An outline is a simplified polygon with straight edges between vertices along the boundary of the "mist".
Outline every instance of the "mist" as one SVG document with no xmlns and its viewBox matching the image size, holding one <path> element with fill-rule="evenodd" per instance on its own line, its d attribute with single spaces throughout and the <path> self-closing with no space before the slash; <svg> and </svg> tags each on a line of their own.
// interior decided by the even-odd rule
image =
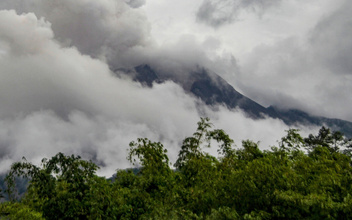
<svg viewBox="0 0 352 220">
<path fill-rule="evenodd" d="M 267 149 L 276 144 L 289 128 L 280 120 L 268 118 L 257 120 L 250 119 L 239 109 L 230 110 L 222 106 L 214 108 L 205 105 L 174 82 L 168 81 L 147 88 L 127 77 L 120 77 L 115 70 L 121 68 L 130 68 L 142 64 L 149 64 L 162 73 L 175 75 L 181 80 L 200 67 L 204 67 L 221 75 L 240 91 L 263 104 L 282 104 L 288 107 L 302 108 L 313 113 L 331 116 L 333 112 L 346 119 L 350 119 L 350 106 L 340 110 L 326 104 L 332 101 L 338 106 L 342 101 L 336 98 L 336 88 L 343 88 L 344 92 L 340 97 L 349 100 L 350 84 L 349 63 L 339 52 L 328 56 L 314 39 L 321 40 L 328 36 L 333 48 L 337 47 L 336 39 L 328 32 L 329 28 L 348 19 L 333 12 L 311 28 L 312 32 L 303 39 L 299 38 L 281 39 L 270 45 L 252 45 L 253 51 L 242 56 L 231 50 L 225 39 L 218 36 L 214 31 L 220 31 L 226 23 L 219 24 L 215 30 L 213 23 L 204 28 L 197 17 L 197 12 L 203 1 L 191 3 L 179 2 L 182 7 L 193 13 L 180 19 L 193 21 L 189 27 L 183 22 L 181 28 L 199 30 L 203 37 L 194 32 L 175 34 L 179 24 L 171 18 L 164 33 L 156 37 L 159 30 L 149 8 L 154 4 L 149 1 L 121 1 L 107 0 L 101 1 L 87 0 L 83 1 L 65 0 L 46 1 L 42 0 L 5 0 L 0 2 L 0 66 L 0 168 L 4 173 L 13 162 L 20 160 L 24 155 L 28 160 L 38 164 L 43 157 L 50 157 L 59 152 L 81 155 L 85 159 L 91 159 L 101 167 L 100 175 L 110 176 L 117 170 L 132 166 L 126 159 L 129 142 L 141 136 L 164 143 L 171 161 L 175 161 L 183 139 L 194 134 L 200 117 L 209 117 L 216 128 L 225 129 L 239 148 L 243 139 L 259 140 L 261 149 Z M 251 4 L 241 6 L 249 13 L 250 5 L 255 6 L 254 13 L 270 14 L 275 7 L 283 7 L 280 0 L 275 5 L 260 4 L 253 0 Z M 271 57 L 280 57 L 283 52 L 293 59 L 273 63 Z M 309 128 L 297 125 L 302 131 L 302 135 L 315 132 L 318 128 Z M 231 16 L 226 24 L 235 26 L 238 21 Z M 350 41 L 346 38 L 345 45 L 345 54 L 349 54 Z M 344 83 L 331 72 L 336 70 L 344 79 Z M 327 81 L 332 82 L 325 86 L 325 93 L 317 92 Z M 334 33 L 346 34 L 345 30 L 337 28 Z M 288 77 L 291 81 L 283 83 L 283 79 Z M 216 149 L 208 150 L 216 156 Z M 328 67 L 322 66 L 323 61 Z M 348 13 L 341 7 L 342 12 Z"/>
</svg>

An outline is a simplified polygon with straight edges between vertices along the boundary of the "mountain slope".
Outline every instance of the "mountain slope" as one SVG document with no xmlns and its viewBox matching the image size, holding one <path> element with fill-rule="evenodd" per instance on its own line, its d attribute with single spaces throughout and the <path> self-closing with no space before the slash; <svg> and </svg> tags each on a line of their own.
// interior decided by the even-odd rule
<svg viewBox="0 0 352 220">
<path fill-rule="evenodd" d="M 178 77 L 173 77 L 169 74 L 158 72 L 148 65 L 141 65 L 134 68 L 134 74 L 133 79 L 146 86 L 151 87 L 153 83 L 160 83 L 167 80 L 171 80 L 183 87 L 186 92 L 190 93 L 199 98 L 206 104 L 212 106 L 219 105 L 224 105 L 231 109 L 240 108 L 248 115 L 246 116 L 256 119 L 267 117 L 277 118 L 282 120 L 288 125 L 301 124 L 319 126 L 327 126 L 334 130 L 338 130 L 344 133 L 348 137 L 352 137 L 352 122 L 338 119 L 333 119 L 309 115 L 308 113 L 294 109 L 284 110 L 271 106 L 266 108 L 238 92 L 222 78 L 216 74 L 205 70 L 204 68 L 198 68 L 198 70 L 190 73 L 181 79 Z"/>
</svg>

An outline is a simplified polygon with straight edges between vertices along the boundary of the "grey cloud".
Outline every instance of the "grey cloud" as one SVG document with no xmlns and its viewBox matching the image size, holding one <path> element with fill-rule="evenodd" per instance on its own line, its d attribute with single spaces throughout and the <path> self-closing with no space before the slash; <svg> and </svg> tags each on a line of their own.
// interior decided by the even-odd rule
<svg viewBox="0 0 352 220">
<path fill-rule="evenodd" d="M 106 60 L 113 66 L 128 65 L 136 54 L 129 54 L 129 51 L 137 47 L 142 47 L 148 44 L 150 28 L 146 18 L 142 12 L 136 9 L 132 9 L 122 0 L 110 0 L 100 1 L 90 0 L 86 1 L 66 0 L 56 0 L 52 1 L 40 0 L 5 0 L 0 2 L 0 9 L 13 9 L 20 13 L 27 13 L 32 12 L 38 17 L 44 17 L 51 25 L 56 39 L 64 46 L 75 46 L 81 53 L 89 55 L 95 58 Z M 129 1 L 133 5 L 137 5 L 142 1 Z"/>
<path fill-rule="evenodd" d="M 155 140 L 162 138 L 169 140 L 180 140 L 193 130 L 191 125 L 195 125 L 199 118 L 194 99 L 185 94 L 179 86 L 170 82 L 154 86 L 153 89 L 145 88 L 136 83 L 114 77 L 106 63 L 82 54 L 74 48 L 61 47 L 53 38 L 52 32 L 48 23 L 32 14 L 17 15 L 14 11 L 0 11 L 0 45 L 7 45 L 1 48 L 3 52 L 0 59 L 0 100 L 2 104 L 0 108 L 0 131 L 2 151 L 6 153 L 11 160 L 16 160 L 23 156 L 33 159 L 53 154 L 59 151 L 93 156 L 99 161 L 104 161 L 107 167 L 116 169 L 121 158 L 124 158 L 128 142 L 138 137 L 149 137 Z M 3 160 L 4 165 L 8 165 L 8 160 Z M 173 153 L 177 155 L 175 147 Z"/>
<path fill-rule="evenodd" d="M 193 69 L 198 65 L 207 67 L 213 64 L 219 63 L 219 59 L 212 63 L 207 56 L 212 53 L 205 54 L 203 47 L 193 36 L 181 36 L 178 42 L 169 44 L 156 45 L 151 38 L 150 33 L 150 24 L 141 10 L 137 9 L 132 9 L 122 0 L 109 0 L 101 1 L 89 0 L 85 1 L 67 0 L 56 0 L 52 1 L 40 0 L 5 0 L 0 2 L 0 8 L 9 9 L 15 9 L 19 14 L 30 12 L 34 14 L 37 18 L 43 17 L 48 25 L 51 26 L 52 33 L 55 40 L 59 41 L 62 46 L 71 47 L 75 47 L 82 53 L 99 59 L 107 63 L 110 68 L 114 70 L 122 67 L 131 67 L 142 64 L 148 63 L 164 69 L 164 72 L 183 74 L 188 72 Z"/>
<path fill-rule="evenodd" d="M 48 23 L 32 14 L 17 15 L 14 11 L 0 11 L 0 39 L 3 52 L 0 59 L 0 104 L 0 151 L 4 153 L 0 164 L 1 170 L 6 170 L 10 164 L 24 156 L 30 161 L 39 163 L 41 157 L 49 157 L 60 151 L 69 154 L 78 154 L 88 159 L 93 159 L 104 166 L 100 172 L 103 175 L 112 175 L 115 169 L 130 166 L 125 159 L 129 142 L 139 137 L 147 137 L 154 141 L 162 141 L 169 150 L 171 160 L 175 161 L 179 148 L 179 143 L 186 137 L 192 134 L 200 117 L 194 99 L 186 94 L 179 86 L 171 82 L 156 85 L 151 88 L 144 88 L 138 84 L 127 80 L 114 77 L 105 62 L 80 54 L 75 48 L 61 47 L 53 38 L 52 32 Z M 279 128 L 283 131 L 287 128 L 282 122 L 273 119 L 260 121 L 261 126 L 255 126 L 256 122 L 247 118 L 240 112 L 232 112 L 224 108 L 215 112 L 204 106 L 204 111 L 214 119 L 214 124 L 225 125 L 232 137 L 251 137 L 255 134 L 268 134 Z M 278 134 L 265 137 L 264 143 L 271 143 L 280 138 Z M 234 127 L 228 118 L 230 115 L 238 126 Z M 253 126 L 249 129 L 245 129 L 249 123 Z M 274 122 L 277 126 L 268 126 Z"/>
<path fill-rule="evenodd" d="M 341 8 L 331 14 L 327 16 L 319 22 L 313 30 L 310 37 L 310 42 L 314 48 L 314 52 L 317 59 L 321 59 L 321 64 L 328 68 L 336 73 L 343 74 L 352 74 L 352 40 L 350 36 L 352 35 L 352 19 L 350 15 L 352 8 L 352 1 L 345 1 Z"/>
<path fill-rule="evenodd" d="M 351 19 L 349 15 L 352 3 L 346 1 L 338 10 L 329 15 L 324 16 L 311 31 L 306 34 L 302 33 L 301 37 L 290 37 L 277 42 L 272 45 L 262 45 L 255 48 L 247 60 L 240 65 L 241 71 L 237 76 L 240 82 L 239 86 L 247 95 L 265 105 L 275 105 L 287 108 L 297 108 L 308 112 L 312 114 L 340 118 L 351 121 L 352 119 L 350 112 L 352 108 L 351 86 L 352 82 L 351 74 L 352 72 L 351 60 L 352 54 L 352 40 L 348 37 L 351 33 Z"/>
<path fill-rule="evenodd" d="M 202 4 L 198 10 L 196 15 L 197 21 L 207 24 L 213 27 L 218 27 L 224 24 L 233 22 L 233 21 L 237 16 L 237 8 L 233 7 L 230 2 L 226 2 L 230 6 L 224 6 L 220 4 L 224 2 L 225 1 L 220 1 L 216 2 L 209 0 L 205 0 Z M 230 7 L 230 11 L 229 11 L 225 9 L 229 9 Z"/>
<path fill-rule="evenodd" d="M 155 46 L 152 50 L 140 50 L 140 57 L 144 57 L 143 61 L 152 66 L 158 73 L 177 81 L 187 84 L 187 80 L 192 77 L 192 73 L 196 72 L 203 68 L 221 75 L 225 79 L 231 81 L 234 75 L 238 70 L 237 62 L 233 55 L 225 52 L 217 53 L 221 43 L 215 38 L 210 37 L 205 39 L 203 42 L 198 42 L 196 38 L 192 35 L 182 35 L 176 42 L 164 44 L 159 46 Z"/>
<path fill-rule="evenodd" d="M 42 157 L 49 157 L 59 151 L 78 154 L 89 159 L 94 159 L 105 166 L 100 172 L 109 176 L 117 168 L 129 166 L 125 159 L 128 143 L 138 137 L 147 137 L 155 141 L 162 141 L 168 149 L 172 160 L 176 158 L 180 141 L 193 133 L 200 116 L 196 105 L 197 101 L 188 95 L 177 85 L 171 82 L 156 85 L 151 88 L 144 88 L 138 84 L 126 79 L 117 78 L 110 70 L 110 65 L 120 65 L 130 57 L 136 57 L 134 62 L 150 61 L 158 68 L 178 74 L 182 74 L 201 65 L 209 67 L 215 63 L 220 71 L 225 66 L 236 67 L 236 63 L 231 55 L 224 63 L 222 57 L 209 58 L 204 52 L 202 44 L 197 43 L 195 39 L 189 36 L 183 36 L 178 43 L 157 47 L 152 52 L 144 49 L 144 40 L 148 38 L 148 26 L 140 13 L 121 3 L 109 0 L 103 1 L 24 1 L 14 0 L 0 2 L 2 8 L 16 8 L 17 12 L 4 10 L 0 12 L 0 151 L 6 153 L 0 162 L 0 166 L 4 171 L 13 162 L 24 156 L 29 160 L 39 162 Z M 203 106 L 205 112 L 213 119 L 213 123 L 226 130 L 238 141 L 247 138 L 258 138 L 265 145 L 277 141 L 287 127 L 280 120 L 266 119 L 259 122 L 246 118 L 240 111 L 230 111 L 221 107 L 216 112 Z M 204 42 L 208 47 L 210 54 L 217 46 L 217 42 Z M 31 10 L 35 13 L 21 13 Z M 81 35 L 81 31 L 89 35 Z"/>
<path fill-rule="evenodd" d="M 198 10 L 196 14 L 197 21 L 201 22 L 216 28 L 226 24 L 232 23 L 237 20 L 242 10 L 250 10 L 260 14 L 264 13 L 267 9 L 278 4 L 282 0 L 204 0 Z"/>
<path fill-rule="evenodd" d="M 133 8 L 138 8 L 142 6 L 146 3 L 146 0 L 125 0 L 125 2 Z"/>
</svg>

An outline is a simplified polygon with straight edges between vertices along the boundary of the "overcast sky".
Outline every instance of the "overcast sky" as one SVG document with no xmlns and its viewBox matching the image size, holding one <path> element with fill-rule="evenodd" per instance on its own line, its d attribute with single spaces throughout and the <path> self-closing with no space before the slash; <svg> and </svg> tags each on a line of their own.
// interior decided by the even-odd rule
<svg viewBox="0 0 352 220">
<path fill-rule="evenodd" d="M 220 59 L 224 62 L 228 61 L 228 66 L 222 64 L 213 68 L 239 90 L 256 101 L 266 106 L 273 105 L 291 108 L 299 108 L 314 114 L 351 120 L 352 98 L 352 55 L 352 18 L 349 13 L 352 8 L 352 2 L 345 0 L 284 0 L 196 0 L 192 1 L 182 0 L 176 2 L 172 1 L 156 0 L 148 2 L 144 7 L 151 25 L 152 38 L 160 45 L 174 44 L 184 37 L 191 39 L 194 43 L 202 46 L 212 60 Z"/>
<path fill-rule="evenodd" d="M 43 157 L 49 157 L 60 151 L 78 154 L 98 162 L 102 168 L 101 174 L 110 175 L 116 169 L 130 166 L 125 158 L 129 142 L 139 137 L 147 137 L 155 141 L 162 141 L 169 150 L 171 159 L 176 159 L 180 141 L 193 133 L 200 116 L 198 101 L 183 92 L 181 87 L 171 82 L 156 85 L 152 88 L 146 88 L 128 79 L 116 77 L 110 70 L 122 67 L 131 67 L 146 63 L 174 74 L 183 74 L 201 65 L 219 74 L 239 91 L 264 106 L 274 105 L 284 108 L 297 108 L 316 115 L 352 120 L 352 59 L 352 18 L 350 14 L 352 2 L 347 0 L 185 0 L 51 0 L 1 0 L 0 8 L 0 167 L 4 169 L 23 156 L 33 161 L 38 161 Z M 263 148 L 267 148 L 282 136 L 288 127 L 278 120 L 268 119 L 256 121 L 246 118 L 241 111 L 230 111 L 224 108 L 215 111 L 203 106 L 202 112 L 206 112 L 216 127 L 226 129 L 239 146 L 241 140 L 248 138 L 260 142 Z M 315 132 L 317 128 L 302 128 L 302 133 Z"/>
</svg>

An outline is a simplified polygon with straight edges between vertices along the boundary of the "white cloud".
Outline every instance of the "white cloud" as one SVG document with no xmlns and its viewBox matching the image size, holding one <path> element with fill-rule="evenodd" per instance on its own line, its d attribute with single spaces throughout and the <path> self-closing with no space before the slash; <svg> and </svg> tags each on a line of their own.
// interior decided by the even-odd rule
<svg viewBox="0 0 352 220">
<path fill-rule="evenodd" d="M 288 108 L 300 108 L 313 114 L 331 117 L 336 117 L 352 121 L 350 113 L 352 99 L 350 95 L 351 91 L 352 79 L 351 75 L 352 69 L 350 59 L 352 41 L 347 37 L 349 30 L 348 25 L 351 21 L 349 14 L 351 3 L 346 1 L 337 10 L 325 15 L 308 31 L 299 37 L 288 37 L 276 42 L 271 45 L 263 45 L 256 47 L 242 63 L 241 68 L 241 74 L 236 75 L 240 78 L 240 87 L 248 95 L 254 99 L 265 105 L 275 105 Z"/>
<path fill-rule="evenodd" d="M 6 51 L 0 58 L 1 73 L 0 78 L 0 100 L 2 104 L 0 108 L 0 116 L 6 123 L 2 126 L 4 130 L 4 138 L 9 131 L 5 127 L 15 127 L 15 131 L 11 132 L 14 142 L 10 142 L 4 149 L 10 149 L 17 158 L 19 154 L 33 156 L 38 153 L 53 153 L 53 151 L 78 152 L 85 153 L 86 150 L 95 152 L 102 141 L 96 138 L 108 131 L 109 122 L 115 123 L 117 136 L 123 134 L 121 124 L 126 124 L 127 131 L 133 132 L 132 136 L 149 136 L 166 139 L 183 137 L 186 133 L 190 131 L 189 126 L 196 123 L 199 117 L 196 109 L 194 100 L 183 92 L 179 86 L 170 82 L 154 86 L 153 89 L 143 88 L 139 84 L 117 78 L 110 71 L 107 65 L 101 61 L 79 53 L 75 48 L 62 48 L 52 37 L 50 25 L 42 20 L 38 20 L 33 14 L 18 15 L 13 11 L 1 11 L 0 16 L 1 20 L 11 24 L 11 28 L 7 25 L 0 25 L 0 42 L 8 47 L 1 48 Z M 93 124 L 100 124 L 94 118 L 105 118 L 101 130 L 97 127 L 92 130 Z M 118 151 L 125 150 L 127 141 L 123 141 L 124 145 L 117 145 Z M 30 37 L 23 41 L 21 40 L 30 32 Z M 77 110 L 82 115 L 77 122 Z M 88 135 L 83 138 L 83 131 L 87 131 Z M 89 129 L 81 128 L 83 122 Z M 48 147 L 48 151 L 41 151 L 46 146 Z M 90 128 L 93 136 L 89 137 Z M 140 133 L 138 126 L 143 128 Z M 39 38 L 41 43 L 36 43 Z M 7 143 L 6 137 L 3 142 Z"/>
<path fill-rule="evenodd" d="M 146 0 L 125 0 L 125 2 L 133 8 L 138 8 L 142 6 L 146 3 Z"/>
<path fill-rule="evenodd" d="M 218 73 L 247 94 L 266 104 L 279 104 L 288 107 L 299 107 L 314 113 L 350 119 L 351 88 L 350 65 L 348 58 L 350 46 L 349 38 L 345 37 L 349 32 L 340 25 L 348 23 L 347 9 L 334 12 L 341 2 L 333 4 L 330 0 L 307 2 L 282 1 L 275 11 L 270 5 L 262 18 L 244 12 L 242 21 L 215 29 L 196 23 L 195 14 L 203 1 L 180 1 L 171 5 L 166 1 L 148 1 L 142 7 L 143 1 L 131 1 L 138 9 L 132 8 L 123 1 L 106 0 L 100 1 L 86 0 L 82 1 L 66 0 L 5 0 L 0 2 L 0 9 L 15 9 L 15 11 L 0 10 L 0 136 L 1 168 L 5 169 L 12 162 L 25 156 L 30 160 L 38 162 L 43 156 L 50 156 L 60 151 L 79 154 L 98 162 L 105 167 L 101 173 L 110 175 L 116 168 L 130 166 L 125 159 L 128 143 L 138 137 L 147 137 L 155 141 L 162 141 L 169 150 L 171 159 L 175 161 L 181 140 L 192 134 L 201 115 L 196 107 L 198 103 L 174 83 L 168 82 L 145 89 L 137 83 L 114 76 L 110 68 L 148 63 L 167 72 L 182 75 L 199 66 L 204 66 Z M 266 148 L 280 138 L 288 127 L 278 120 L 268 119 L 257 121 L 247 118 L 240 112 L 223 109 L 215 112 L 202 105 L 203 110 L 211 117 L 215 126 L 226 130 L 239 146 L 242 139 L 261 141 L 261 147 Z M 314 132 L 313 128 L 302 133 Z"/>
<path fill-rule="evenodd" d="M 197 15 L 197 20 L 201 22 L 216 28 L 226 24 L 230 24 L 239 19 L 240 14 L 243 10 L 247 10 L 254 11 L 259 14 L 263 14 L 269 8 L 280 5 L 281 0 L 203 0 L 203 1 L 197 12 L 196 17 Z"/>
<path fill-rule="evenodd" d="M 116 66 L 129 65 L 133 61 L 133 57 L 128 54 L 136 48 L 145 46 L 149 40 L 149 35 L 150 27 L 144 14 L 141 10 L 135 9 L 131 9 L 124 1 L 106 0 L 97 1 L 93 0 L 85 0 L 81 1 L 71 0 L 56 0 L 52 1 L 40 0 L 5 0 L 0 2 L 0 8 L 5 9 L 13 9 L 20 13 L 28 13 L 33 12 L 38 18 L 43 17 L 52 24 L 52 29 L 55 34 L 55 39 L 65 46 L 75 46 L 80 52 L 102 60 L 107 59 L 110 65 Z M 130 1 L 129 4 L 137 4 L 137 1 Z"/>
<path fill-rule="evenodd" d="M 196 107 L 196 101 L 185 93 L 178 85 L 170 82 L 153 86 L 153 88 L 143 88 L 139 84 L 113 76 L 105 62 L 80 54 L 76 48 L 61 47 L 53 38 L 52 32 L 48 23 L 32 14 L 17 15 L 14 11 L 0 11 L 0 22 L 6 20 L 9 25 L 0 24 L 0 42 L 8 47 L 1 48 L 6 51 L 0 58 L 1 73 L 0 78 L 0 110 L 1 168 L 5 171 L 9 164 L 25 156 L 28 160 L 38 162 L 43 157 L 49 157 L 60 151 L 68 154 L 75 153 L 88 159 L 92 159 L 103 167 L 101 174 L 111 175 L 115 169 L 130 166 L 125 159 L 129 142 L 139 137 L 147 137 L 154 141 L 162 141 L 169 150 L 171 159 L 175 162 L 181 141 L 194 132 L 200 116 Z M 226 109 L 215 113 L 204 107 L 215 121 L 221 125 L 228 120 L 226 117 L 232 114 L 233 120 L 241 128 L 243 136 L 271 131 L 270 135 L 280 126 L 275 126 L 270 129 L 266 127 L 248 128 L 248 122 L 254 126 L 254 121 L 247 119 L 240 113 L 231 113 Z M 269 136 L 271 140 L 278 136 Z M 23 39 L 30 32 L 30 37 Z M 229 124 L 225 123 L 226 128 L 230 128 Z"/>
</svg>

